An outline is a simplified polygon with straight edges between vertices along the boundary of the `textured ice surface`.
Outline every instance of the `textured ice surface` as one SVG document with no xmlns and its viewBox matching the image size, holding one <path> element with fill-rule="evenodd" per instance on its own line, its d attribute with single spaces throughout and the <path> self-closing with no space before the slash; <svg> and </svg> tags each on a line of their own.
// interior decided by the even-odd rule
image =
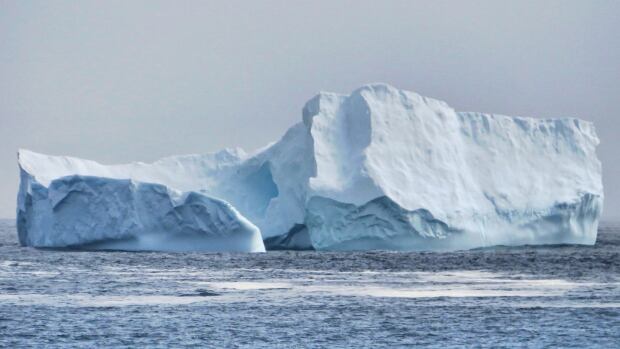
<svg viewBox="0 0 620 349">
<path fill-rule="evenodd" d="M 160 184 L 138 182 L 128 179 L 115 179 L 76 175 L 60 177 L 50 182 L 48 186 L 42 185 L 26 172 L 22 172 L 22 187 L 20 191 L 18 218 L 18 234 L 20 244 L 39 247 L 78 247 L 90 249 L 183 251 L 229 251 L 260 252 L 265 250 L 259 229 L 242 216 L 229 203 L 194 192 L 178 192 Z"/>
<path fill-rule="evenodd" d="M 594 243 L 602 204 L 601 166 L 594 152 L 598 141 L 592 124 L 576 119 L 555 119 L 547 120 L 456 112 L 444 103 L 385 85 L 374 85 L 360 88 L 349 96 L 321 94 L 309 102 L 304 109 L 304 120 L 313 137 L 316 173 L 309 181 L 306 221 L 314 247 L 321 249 L 346 249 L 350 248 L 453 249 L 502 244 Z"/>
<path fill-rule="evenodd" d="M 35 182 L 45 189 L 64 177 L 76 175 L 94 177 L 92 181 L 124 180 L 128 183 L 154 183 L 164 190 L 189 192 L 207 202 L 219 202 L 232 212 L 217 231 L 228 237 L 231 224 L 253 230 L 254 224 L 272 248 L 306 248 L 309 242 L 314 249 L 329 250 L 370 249 L 427 250 L 459 249 L 496 245 L 594 243 L 603 199 L 600 163 L 594 153 L 598 140 L 592 124 L 578 119 L 539 119 L 457 112 L 445 103 L 383 84 L 363 86 L 349 95 L 320 93 L 303 107 L 303 120 L 289 129 L 280 140 L 251 154 L 238 150 L 226 150 L 213 154 L 169 157 L 150 164 L 138 163 L 110 166 L 68 157 L 52 157 L 25 151 L 20 152 L 20 165 L 23 171 L 18 210 L 21 241 L 28 245 L 40 238 L 53 246 L 61 235 L 73 234 L 76 242 L 92 233 L 77 227 L 73 232 L 53 232 L 49 225 L 38 225 L 38 232 L 31 231 L 38 216 L 49 216 L 62 225 L 65 219 L 53 209 L 40 208 L 29 201 L 29 183 Z M 126 221 L 110 214 L 122 215 L 117 209 L 90 215 L 94 220 L 85 227 L 97 225 L 97 220 L 114 218 L 115 226 L 124 227 Z M 198 213 L 180 220 L 199 221 L 203 227 L 211 218 Z M 113 229 L 103 239 L 118 239 L 122 234 Z M 167 218 L 166 207 L 156 213 Z M 105 191 L 101 196 L 115 196 L 114 191 Z M 157 229 L 168 230 L 158 222 Z M 101 201 L 108 202 L 117 200 L 111 197 Z"/>
</svg>

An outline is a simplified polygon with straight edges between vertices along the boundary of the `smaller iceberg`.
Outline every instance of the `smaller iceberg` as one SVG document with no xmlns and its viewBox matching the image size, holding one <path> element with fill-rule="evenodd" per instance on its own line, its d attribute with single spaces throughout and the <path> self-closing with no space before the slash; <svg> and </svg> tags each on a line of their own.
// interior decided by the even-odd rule
<svg viewBox="0 0 620 349">
<path fill-rule="evenodd" d="M 161 184 L 148 183 L 127 179 L 118 179 L 93 176 L 73 175 L 60 177 L 45 184 L 38 182 L 34 176 L 25 170 L 31 157 L 40 155 L 20 150 L 21 184 L 18 200 L 18 230 L 19 240 L 22 245 L 38 247 L 64 247 L 99 250 L 110 250 L 205 251 L 265 252 L 264 246 L 259 229 L 225 201 L 210 197 L 195 191 L 178 191 Z"/>
</svg>

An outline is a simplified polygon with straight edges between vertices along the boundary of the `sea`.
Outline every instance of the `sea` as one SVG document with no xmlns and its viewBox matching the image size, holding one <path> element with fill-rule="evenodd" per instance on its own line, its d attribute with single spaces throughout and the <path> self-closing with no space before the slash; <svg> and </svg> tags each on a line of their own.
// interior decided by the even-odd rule
<svg viewBox="0 0 620 349">
<path fill-rule="evenodd" d="M 351 252 L 277 251 L 256 254 L 231 253 L 94 252 L 40 249 L 18 246 L 14 220 L 0 220 L 0 348 L 27 348 L 166 348 L 175 347 L 218 348 L 388 348 L 411 347 L 446 348 L 479 347 L 620 348 L 620 224 L 602 223 L 595 246 L 496 247 L 453 252 L 391 252 L 385 251 Z"/>
</svg>

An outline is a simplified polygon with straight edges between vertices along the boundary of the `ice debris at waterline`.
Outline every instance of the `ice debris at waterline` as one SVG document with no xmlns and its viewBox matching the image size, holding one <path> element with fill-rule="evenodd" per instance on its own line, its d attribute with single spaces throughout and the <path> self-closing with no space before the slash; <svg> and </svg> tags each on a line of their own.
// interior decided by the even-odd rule
<svg viewBox="0 0 620 349">
<path fill-rule="evenodd" d="M 43 155 L 20 149 L 21 184 L 18 196 L 18 231 L 20 244 L 41 247 L 75 247 L 144 250 L 264 251 L 263 239 L 269 247 L 328 250 L 451 250 L 497 245 L 595 243 L 603 196 L 601 165 L 594 151 L 599 142 L 592 123 L 576 119 L 535 119 L 456 111 L 443 102 L 381 84 L 363 86 L 349 95 L 321 93 L 308 101 L 303 109 L 303 121 L 291 127 L 279 141 L 248 155 L 238 148 L 209 154 L 168 157 L 150 164 L 140 162 L 108 166 L 78 158 Z"/>
</svg>

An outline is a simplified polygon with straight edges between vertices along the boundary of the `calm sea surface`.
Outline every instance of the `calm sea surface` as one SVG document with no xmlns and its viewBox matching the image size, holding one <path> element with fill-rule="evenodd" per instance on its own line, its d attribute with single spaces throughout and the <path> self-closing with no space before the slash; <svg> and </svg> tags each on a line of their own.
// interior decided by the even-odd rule
<svg viewBox="0 0 620 349">
<path fill-rule="evenodd" d="M 446 253 L 361 252 L 357 253 L 293 252 L 282 251 L 260 254 L 224 253 L 78 252 L 22 248 L 17 243 L 14 221 L 0 221 L 0 347 L 210 347 L 237 348 L 346 347 L 363 348 L 421 346 L 442 348 L 449 347 L 620 347 L 620 226 L 602 226 L 595 247 L 573 246 L 498 248 Z"/>
</svg>

